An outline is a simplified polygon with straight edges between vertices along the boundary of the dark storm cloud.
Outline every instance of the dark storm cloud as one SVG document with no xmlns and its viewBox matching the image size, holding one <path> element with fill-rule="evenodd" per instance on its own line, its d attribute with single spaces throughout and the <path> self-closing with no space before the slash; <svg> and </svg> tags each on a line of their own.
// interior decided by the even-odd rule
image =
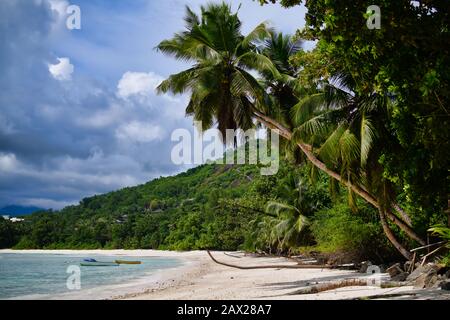
<svg viewBox="0 0 450 320">
<path fill-rule="evenodd" d="M 153 89 L 166 76 L 186 66 L 155 51 L 154 46 L 183 27 L 184 4 L 190 4 L 195 10 L 204 0 L 181 0 L 159 1 L 150 0 L 128 1 L 126 6 L 120 1 L 76 1 L 82 9 L 82 30 L 70 31 L 65 28 L 64 8 L 69 2 L 65 0 L 0 0 L 0 207 L 9 204 L 35 205 L 51 208 L 60 208 L 88 196 L 142 183 L 159 176 L 179 172 L 185 168 L 173 165 L 169 157 L 173 144 L 169 138 L 175 128 L 192 128 L 192 120 L 184 118 L 185 97 L 156 96 Z M 263 20 L 269 19 L 285 31 L 294 32 L 296 27 L 301 25 L 303 11 L 295 9 L 287 11 L 277 6 L 260 7 L 257 2 L 248 1 L 243 3 L 240 13 L 246 33 Z M 233 5 L 236 10 L 240 1 L 233 1 Z"/>
<path fill-rule="evenodd" d="M 188 125 L 186 120 L 170 112 L 157 110 L 164 107 L 176 109 L 180 101 L 154 95 L 151 88 L 140 88 L 124 96 L 118 96 L 116 87 L 120 79 L 110 86 L 97 82 L 92 74 L 77 74 L 76 65 L 73 60 L 75 72 L 70 75 L 70 81 L 56 80 L 49 71 L 49 65 L 58 63 L 58 57 L 52 50 L 52 31 L 58 19 L 58 13 L 52 10 L 47 1 L 20 1 L 4 0 L 0 3 L 1 39 L 0 63 L 1 67 L 0 82 L 2 92 L 0 99 L 0 206 L 11 203 L 30 204 L 58 208 L 77 201 L 86 196 L 109 191 L 122 187 L 139 184 L 157 176 L 169 174 L 177 170 L 170 162 L 170 133 L 173 128 Z M 126 89 L 132 90 L 134 84 L 130 83 Z"/>
</svg>

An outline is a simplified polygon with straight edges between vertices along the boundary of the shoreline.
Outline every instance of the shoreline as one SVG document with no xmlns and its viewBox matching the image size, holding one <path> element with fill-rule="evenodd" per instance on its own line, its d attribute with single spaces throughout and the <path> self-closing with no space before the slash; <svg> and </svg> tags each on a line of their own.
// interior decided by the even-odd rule
<svg viewBox="0 0 450 320">
<path fill-rule="evenodd" d="M 90 250 L 42 250 L 38 249 L 24 250 L 0 249 L 0 254 L 25 254 L 67 255 L 106 256 L 110 257 L 151 258 L 173 258 L 180 261 L 180 265 L 164 269 L 150 270 L 148 275 L 142 275 L 135 279 L 114 284 L 108 284 L 79 291 L 69 292 L 54 294 L 36 294 L 17 296 L 6 300 L 116 300 L 143 295 L 154 290 L 164 289 L 162 284 L 169 284 L 177 278 L 184 275 L 191 270 L 197 269 L 196 264 L 195 257 L 199 255 L 200 251 L 181 252 L 150 250 L 125 250 L 121 249 L 105 250 L 100 249 Z"/>
<path fill-rule="evenodd" d="M 89 299 L 89 296 L 102 300 L 337 300 L 361 298 L 384 294 L 398 295 L 397 299 L 450 299 L 450 294 L 427 290 L 414 290 L 412 286 L 384 289 L 376 286 L 354 287 L 347 287 L 314 294 L 302 295 L 292 294 L 300 288 L 319 283 L 365 277 L 356 271 L 329 269 L 268 269 L 246 270 L 236 269 L 216 264 L 209 257 L 205 251 L 195 251 L 181 252 L 150 250 L 27 250 L 23 251 L 11 250 L 0 250 L 0 253 L 37 254 L 82 254 L 139 257 L 158 257 L 177 258 L 182 261 L 180 266 L 162 270 L 131 283 L 96 288 L 87 292 L 79 292 L 79 296 L 71 294 L 61 294 L 47 299 Z M 221 252 L 213 252 L 214 256 L 221 261 L 243 266 L 256 265 L 277 265 L 296 264 L 291 260 L 281 257 L 257 257 L 234 253 L 234 258 Z M 95 291 L 101 291 L 106 295 L 102 297 Z"/>
</svg>

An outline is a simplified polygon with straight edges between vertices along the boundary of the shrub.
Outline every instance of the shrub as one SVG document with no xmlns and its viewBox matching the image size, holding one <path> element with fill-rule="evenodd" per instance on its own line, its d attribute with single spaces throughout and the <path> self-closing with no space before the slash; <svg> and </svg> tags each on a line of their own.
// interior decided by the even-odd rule
<svg viewBox="0 0 450 320">
<path fill-rule="evenodd" d="M 346 252 L 362 260 L 368 259 L 374 261 L 380 260 L 380 257 L 392 256 L 394 252 L 384 236 L 382 228 L 377 221 L 373 208 L 361 207 L 355 214 L 346 203 L 339 203 L 328 209 L 324 209 L 318 212 L 315 216 L 311 226 L 311 230 L 317 243 L 317 250 L 328 253 L 335 252 Z"/>
</svg>

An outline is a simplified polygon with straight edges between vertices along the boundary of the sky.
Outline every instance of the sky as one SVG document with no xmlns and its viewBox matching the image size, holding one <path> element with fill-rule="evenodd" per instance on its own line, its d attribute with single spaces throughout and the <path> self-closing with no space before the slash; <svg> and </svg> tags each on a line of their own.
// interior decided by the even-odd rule
<svg viewBox="0 0 450 320">
<path fill-rule="evenodd" d="M 184 6 L 188 5 L 197 13 L 204 0 L 60 0 L 0 0 L 0 143 L 0 207 L 14 204 L 40 207 L 58 210 L 68 205 L 77 204 L 82 198 L 144 183 L 157 177 L 175 174 L 187 168 L 172 163 L 170 155 L 175 143 L 169 138 L 175 129 L 186 128 L 192 131 L 192 119 L 186 118 L 184 112 L 188 100 L 188 96 L 157 95 L 154 88 L 169 75 L 180 71 L 189 66 L 163 55 L 154 49 L 158 43 L 183 29 Z M 263 21 L 268 21 L 278 30 L 291 34 L 304 25 L 305 8 L 301 7 L 284 9 L 277 5 L 260 6 L 257 1 L 249 0 L 231 1 L 232 9 L 237 10 L 240 4 L 239 15 L 243 23 L 243 32 L 247 33 Z M 66 22 L 70 16 L 65 12 L 69 5 L 78 5 L 81 11 L 81 29 L 67 29 Z"/>
</svg>

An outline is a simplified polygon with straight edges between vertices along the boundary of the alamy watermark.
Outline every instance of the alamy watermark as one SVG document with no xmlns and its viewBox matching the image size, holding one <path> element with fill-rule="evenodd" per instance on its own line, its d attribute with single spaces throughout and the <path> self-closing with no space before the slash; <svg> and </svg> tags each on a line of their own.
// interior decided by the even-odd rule
<svg viewBox="0 0 450 320">
<path fill-rule="evenodd" d="M 72 30 L 80 30 L 81 28 L 81 10 L 79 6 L 77 5 L 69 5 L 66 9 L 67 18 L 66 19 L 66 25 L 67 29 Z"/>
<path fill-rule="evenodd" d="M 206 162 L 213 162 L 217 164 L 229 165 L 234 164 L 257 164 L 261 165 L 261 175 L 273 175 L 277 173 L 279 169 L 279 134 L 277 130 L 270 130 L 270 136 L 265 139 L 257 139 L 257 130 L 251 129 L 247 131 L 228 129 L 224 138 L 220 131 L 216 129 L 210 129 L 204 132 L 198 128 L 202 128 L 201 122 L 195 122 L 195 131 L 193 135 L 188 129 L 175 129 L 171 136 L 171 142 L 179 142 L 172 148 L 171 157 L 172 162 L 177 165 L 200 165 Z M 225 142 L 230 142 L 234 143 L 236 141 L 244 141 L 245 143 L 236 149 L 226 150 Z"/>
<path fill-rule="evenodd" d="M 66 273 L 70 274 L 66 281 L 66 285 L 67 289 L 72 291 L 77 290 L 81 290 L 81 270 L 79 266 L 75 265 L 71 265 L 67 268 Z"/>
<path fill-rule="evenodd" d="M 374 286 L 381 287 L 381 284 L 384 277 L 384 275 L 381 271 L 380 267 L 376 265 L 369 265 L 366 272 L 367 276 L 366 279 L 368 287 L 369 286 Z"/>
<path fill-rule="evenodd" d="M 366 24 L 368 29 L 372 30 L 375 29 L 381 29 L 381 10 L 379 6 L 375 5 L 372 5 L 368 7 L 366 12 L 368 16 Z"/>
</svg>

